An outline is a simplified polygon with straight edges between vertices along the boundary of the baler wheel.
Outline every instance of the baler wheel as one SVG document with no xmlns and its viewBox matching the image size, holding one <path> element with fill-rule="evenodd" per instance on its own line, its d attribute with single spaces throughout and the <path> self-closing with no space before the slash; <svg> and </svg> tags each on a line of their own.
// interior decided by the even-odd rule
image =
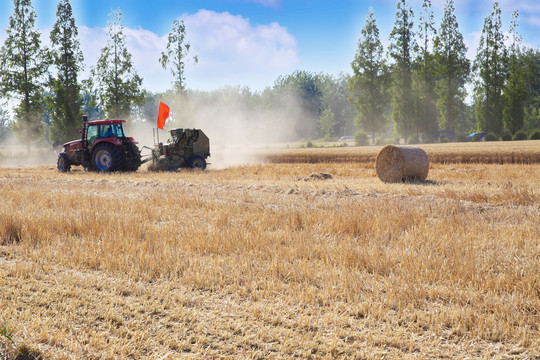
<svg viewBox="0 0 540 360">
<path fill-rule="evenodd" d="M 191 166 L 191 168 L 196 169 L 205 170 L 206 168 L 206 162 L 204 158 L 198 155 L 196 155 L 192 157 L 189 162 Z"/>
</svg>

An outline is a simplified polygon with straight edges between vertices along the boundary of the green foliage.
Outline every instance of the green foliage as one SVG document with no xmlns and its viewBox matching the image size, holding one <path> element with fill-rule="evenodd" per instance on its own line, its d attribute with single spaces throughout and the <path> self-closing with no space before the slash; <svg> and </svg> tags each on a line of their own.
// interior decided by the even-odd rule
<svg viewBox="0 0 540 360">
<path fill-rule="evenodd" d="M 373 136 L 384 128 L 386 120 L 384 114 L 385 109 L 389 101 L 388 89 L 389 81 L 389 74 L 385 59 L 383 56 L 383 48 L 379 38 L 379 31 L 376 22 L 374 13 L 370 10 L 367 15 L 364 26 L 361 31 L 361 37 L 358 42 L 355 58 L 351 64 L 354 75 L 349 79 L 348 86 L 350 93 L 350 100 L 358 110 L 358 114 L 355 120 L 356 125 Z"/>
<path fill-rule="evenodd" d="M 527 91 L 526 72 L 526 67 L 521 55 L 521 38 L 517 31 L 518 26 L 517 21 L 519 14 L 515 11 L 512 17 L 512 25 L 510 33 L 513 42 L 510 48 L 509 64 L 508 68 L 509 74 L 504 88 L 502 97 L 503 105 L 503 122 L 505 130 L 513 134 L 523 127 L 525 115 L 524 105 L 528 95 Z"/>
<path fill-rule="evenodd" d="M 184 71 L 185 65 L 185 60 L 189 53 L 191 47 L 190 43 L 185 41 L 185 34 L 186 34 L 184 22 L 177 19 L 173 21 L 173 25 L 172 30 L 168 36 L 167 51 L 162 53 L 160 60 L 163 69 L 167 69 L 169 66 L 174 79 L 174 88 L 176 93 L 181 93 L 185 92 L 186 88 Z M 198 56 L 194 56 L 193 59 L 196 64 L 198 61 Z"/>
<path fill-rule="evenodd" d="M 463 133 L 459 133 L 456 137 L 456 141 L 459 142 L 469 142 L 470 140 L 467 136 L 467 135 Z"/>
<path fill-rule="evenodd" d="M 14 11 L 9 20 L 9 25 L 6 31 L 7 37 L 0 51 L 0 95 L 15 99 L 21 99 L 15 110 L 15 123 L 12 128 L 26 145 L 29 153 L 31 142 L 37 140 L 43 133 L 42 119 L 43 115 L 43 86 L 49 63 L 48 50 L 41 48 L 40 31 L 34 27 L 36 14 L 31 5 L 31 0 L 13 0 L 14 6 Z"/>
<path fill-rule="evenodd" d="M 11 129 L 9 114 L 7 110 L 0 104 L 0 142 L 8 135 Z"/>
<path fill-rule="evenodd" d="M 392 118 L 394 122 L 394 126 L 397 133 L 404 137 L 410 135 L 414 130 L 416 115 L 415 99 L 412 89 L 412 74 L 411 53 L 414 40 L 413 23 L 413 13 L 408 0 L 399 0 L 397 4 L 397 8 L 395 24 L 390 36 L 391 43 L 389 49 L 389 54 L 392 58 L 394 62 L 392 69 Z"/>
<path fill-rule="evenodd" d="M 348 87 L 348 83 L 350 79 L 350 75 L 346 74 L 341 74 L 338 76 L 333 76 L 325 74 L 318 74 L 321 84 L 322 99 L 321 103 L 322 109 L 330 109 L 334 115 L 336 124 L 334 128 L 334 134 L 349 134 L 354 132 L 354 120 L 357 114 L 357 111 L 354 106 L 349 100 L 350 94 Z"/>
<path fill-rule="evenodd" d="M 445 6 L 443 17 L 440 28 L 434 42 L 434 47 L 435 59 L 437 70 L 437 78 L 435 91 L 437 95 L 437 106 L 441 115 L 439 123 L 439 128 L 445 130 L 455 130 L 458 126 L 458 120 L 464 118 L 465 108 L 464 100 L 466 96 L 465 85 L 467 77 L 469 73 L 469 61 L 466 57 L 466 53 L 467 49 L 464 43 L 463 37 L 459 30 L 459 26 L 455 15 L 454 0 L 447 0 Z"/>
<path fill-rule="evenodd" d="M 50 34 L 52 49 L 53 62 L 57 70 L 57 79 L 50 79 L 51 95 L 46 97 L 47 106 L 50 112 L 51 120 L 50 132 L 49 136 L 52 141 L 64 143 L 77 137 L 81 122 L 83 100 L 81 96 L 81 87 L 78 81 L 78 74 L 81 68 L 84 58 L 79 46 L 78 33 L 69 0 L 61 0 L 58 5 L 56 14 L 57 20 Z"/>
<path fill-rule="evenodd" d="M 337 122 L 334 114 L 331 109 L 326 108 L 321 114 L 318 120 L 319 126 L 319 131 L 321 135 L 326 139 L 328 139 L 335 135 L 335 127 L 337 126 Z"/>
<path fill-rule="evenodd" d="M 8 333 L 6 329 L 0 328 L 0 337 L 2 337 L 10 341 L 11 342 L 13 342 L 14 341 L 10 335 Z"/>
<path fill-rule="evenodd" d="M 418 144 L 419 142 L 419 140 L 417 136 L 415 135 L 410 135 L 407 140 L 407 144 Z"/>
<path fill-rule="evenodd" d="M 359 131 L 354 135 L 355 143 L 358 146 L 365 146 L 369 144 L 369 140 L 367 135 L 364 133 L 360 131 Z"/>
<path fill-rule="evenodd" d="M 83 103 L 82 108 L 82 112 L 88 116 L 88 120 L 95 120 L 104 118 L 104 112 L 102 106 L 97 102 L 97 98 L 95 94 L 85 90 L 82 94 Z"/>
<path fill-rule="evenodd" d="M 437 71 L 435 57 L 431 50 L 431 40 L 435 37 L 436 33 L 434 22 L 434 17 L 430 0 L 424 0 L 420 14 L 419 20 L 418 37 L 418 46 L 416 50 L 417 55 L 413 65 L 413 90 L 416 97 L 416 108 L 415 129 L 417 133 L 430 133 L 438 130 L 438 119 L 440 115 L 436 105 L 435 80 L 437 75 Z"/>
<path fill-rule="evenodd" d="M 441 134 L 439 137 L 439 142 L 442 143 L 447 143 L 451 141 L 450 137 L 446 134 Z"/>
<path fill-rule="evenodd" d="M 512 139 L 515 140 L 519 141 L 523 140 L 527 140 L 528 138 L 527 134 L 523 131 L 521 130 L 517 132 L 516 132 L 513 137 Z"/>
<path fill-rule="evenodd" d="M 312 141 L 308 139 L 308 141 L 306 143 L 305 147 L 308 148 L 312 148 L 313 146 L 313 145 Z"/>
<path fill-rule="evenodd" d="M 173 100 L 169 100 L 167 96 L 163 96 L 143 90 L 141 96 L 144 100 L 139 104 L 135 105 L 132 111 L 132 115 L 134 120 L 142 121 L 147 120 L 155 121 L 158 116 L 159 105 L 160 99 L 165 98 L 166 103 L 174 108 L 177 108 L 176 104 Z M 176 98 L 176 93 L 174 97 Z"/>
<path fill-rule="evenodd" d="M 476 75 L 475 90 L 475 111 L 477 122 L 477 127 L 479 131 L 493 133 L 497 135 L 501 135 L 504 129 L 503 122 L 503 112 L 502 91 L 505 83 L 507 63 L 507 51 L 504 44 L 504 35 L 502 30 L 501 11 L 497 2 L 495 2 L 492 13 L 485 19 L 479 46 L 478 47 L 473 69 Z M 509 98 L 508 103 L 512 106 Z"/>
<path fill-rule="evenodd" d="M 140 103 L 143 101 L 140 88 L 142 81 L 133 66 L 132 57 L 127 48 L 126 37 L 123 32 L 124 28 L 122 24 L 122 14 L 119 9 L 112 14 L 113 20 L 109 23 L 108 30 L 108 40 L 107 44 L 101 51 L 96 67 L 91 70 L 92 81 L 89 82 L 100 104 L 109 118 L 121 118 L 131 116 L 132 103 Z"/>
<path fill-rule="evenodd" d="M 531 131 L 529 137 L 530 140 L 540 140 L 540 129 L 536 129 L 536 130 Z"/>
<path fill-rule="evenodd" d="M 512 140 L 512 136 L 511 134 L 506 132 L 506 133 L 503 134 L 501 138 L 502 141 L 510 141 Z"/>
<path fill-rule="evenodd" d="M 12 336 L 12 331 L 8 330 L 7 326 L 5 324 L 2 320 L 3 325 L 0 325 L 0 358 L 5 359 L 11 358 L 15 359 L 15 355 L 17 351 L 15 342 Z M 10 357 L 10 353 L 12 354 Z"/>
<path fill-rule="evenodd" d="M 498 141 L 499 139 L 495 134 L 491 133 L 490 133 L 486 135 L 484 139 L 486 141 L 492 142 L 493 141 Z"/>
<path fill-rule="evenodd" d="M 283 110 L 297 117 L 302 117 L 304 121 L 298 122 L 292 130 L 299 138 L 317 137 L 317 121 L 320 117 L 322 105 L 322 82 L 320 76 L 306 71 L 298 71 L 298 70 L 289 75 L 278 77 L 274 84 L 273 92 L 273 96 L 283 99 L 287 99 L 290 101 L 282 103 Z"/>
<path fill-rule="evenodd" d="M 472 137 L 472 141 L 474 142 L 478 142 L 482 140 L 482 136 L 480 134 L 476 134 Z"/>
<path fill-rule="evenodd" d="M 529 105 L 525 107 L 525 112 L 524 127 L 529 130 L 535 129 L 536 128 L 540 128 L 540 96 L 537 104 L 535 100 L 528 98 Z M 540 75 L 540 71 L 538 74 Z"/>
<path fill-rule="evenodd" d="M 540 50 L 532 49 L 528 49 L 527 51 L 523 51 L 520 58 L 523 62 L 526 72 L 525 70 L 526 87 L 528 95 L 525 101 L 524 108 L 525 112 L 524 121 L 524 128 L 528 131 L 535 129 L 540 128 Z"/>
</svg>

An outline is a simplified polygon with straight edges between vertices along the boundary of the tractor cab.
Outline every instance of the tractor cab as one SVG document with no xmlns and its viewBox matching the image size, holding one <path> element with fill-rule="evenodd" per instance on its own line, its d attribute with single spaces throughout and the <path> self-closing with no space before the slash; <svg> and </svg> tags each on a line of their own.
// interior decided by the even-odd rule
<svg viewBox="0 0 540 360">
<path fill-rule="evenodd" d="M 87 127 L 85 132 L 86 136 L 87 146 L 90 150 L 97 143 L 104 141 L 109 141 L 113 138 L 124 138 L 125 136 L 123 128 L 123 123 L 126 120 L 98 120 L 96 121 L 92 121 L 87 123 Z M 108 140 L 101 140 L 106 139 Z"/>
</svg>

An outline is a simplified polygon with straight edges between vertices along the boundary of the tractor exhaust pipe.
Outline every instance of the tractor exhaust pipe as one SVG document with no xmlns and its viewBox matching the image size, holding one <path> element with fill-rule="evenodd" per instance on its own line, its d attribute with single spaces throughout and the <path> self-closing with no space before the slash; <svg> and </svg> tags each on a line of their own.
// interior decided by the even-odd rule
<svg viewBox="0 0 540 360">
<path fill-rule="evenodd" d="M 86 147 L 86 133 L 87 129 L 88 117 L 87 115 L 83 115 L 82 118 L 83 126 L 81 131 L 82 137 L 83 147 Z"/>
</svg>

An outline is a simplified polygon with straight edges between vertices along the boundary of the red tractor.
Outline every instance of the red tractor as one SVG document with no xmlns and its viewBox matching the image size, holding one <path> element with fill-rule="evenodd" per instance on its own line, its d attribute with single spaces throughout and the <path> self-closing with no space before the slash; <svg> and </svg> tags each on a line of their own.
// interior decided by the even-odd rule
<svg viewBox="0 0 540 360">
<path fill-rule="evenodd" d="M 60 172 L 69 172 L 72 165 L 81 165 L 86 169 L 96 171 L 110 172 L 117 171 L 136 171 L 142 163 L 139 148 L 136 146 L 137 142 L 131 137 L 126 137 L 123 128 L 123 124 L 126 120 L 104 120 L 88 121 L 87 116 L 83 116 L 82 139 L 73 141 L 64 144 L 64 151 L 59 154 L 57 165 Z"/>
</svg>

